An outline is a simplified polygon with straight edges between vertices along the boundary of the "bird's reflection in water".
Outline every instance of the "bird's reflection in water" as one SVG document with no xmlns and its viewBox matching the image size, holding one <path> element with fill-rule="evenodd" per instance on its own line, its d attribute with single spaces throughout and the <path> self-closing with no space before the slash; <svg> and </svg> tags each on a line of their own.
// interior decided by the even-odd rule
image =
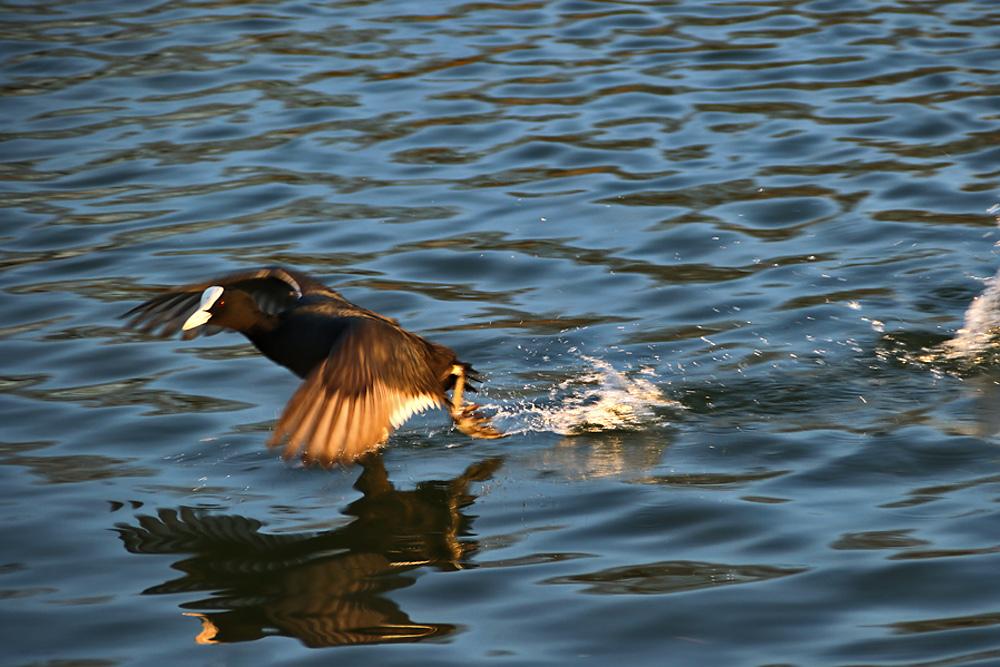
<svg viewBox="0 0 1000 667">
<path fill-rule="evenodd" d="M 473 518 L 460 512 L 477 498 L 469 492 L 470 484 L 489 479 L 502 462 L 497 458 L 477 462 L 453 480 L 421 482 L 411 491 L 397 491 L 390 482 L 380 455 L 363 461 L 364 468 L 355 486 L 364 496 L 349 505 L 343 513 L 356 519 L 343 527 L 322 533 L 272 534 L 261 532 L 262 524 L 257 520 L 235 515 L 215 515 L 188 508 L 159 510 L 158 515 L 138 517 L 138 525 L 117 524 L 119 534 L 129 552 L 140 554 L 191 554 L 172 566 L 185 575 L 144 591 L 148 594 L 210 592 L 210 596 L 180 605 L 202 619 L 203 629 L 197 640 L 203 643 L 251 641 L 270 635 L 294 636 L 310 647 L 393 642 L 413 642 L 454 632 L 455 624 L 413 622 L 385 593 L 411 585 L 416 580 L 406 573 L 424 565 L 448 571 L 471 567 L 470 556 L 478 547 L 469 529 Z"/>
</svg>

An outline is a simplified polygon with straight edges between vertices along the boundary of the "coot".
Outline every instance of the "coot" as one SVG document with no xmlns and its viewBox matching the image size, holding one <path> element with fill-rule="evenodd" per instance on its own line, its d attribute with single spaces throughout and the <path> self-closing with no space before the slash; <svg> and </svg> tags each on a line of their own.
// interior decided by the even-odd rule
<svg viewBox="0 0 1000 667">
<path fill-rule="evenodd" d="M 263 267 L 177 288 L 145 302 L 124 314 L 130 327 L 168 337 L 181 331 L 185 340 L 202 333 L 217 333 L 221 327 L 241 332 L 267 357 L 305 379 L 282 412 L 267 446 L 284 446 L 283 456 L 287 459 L 300 452 L 304 462 L 328 466 L 350 462 L 384 443 L 392 429 L 426 408 L 445 405 L 458 430 L 473 437 L 496 438 L 503 436 L 470 404 L 463 404 L 463 393 L 477 376 L 470 364 L 459 361 L 452 350 L 401 328 L 396 321 L 350 303 L 336 292 L 306 273 L 283 267 Z"/>
</svg>

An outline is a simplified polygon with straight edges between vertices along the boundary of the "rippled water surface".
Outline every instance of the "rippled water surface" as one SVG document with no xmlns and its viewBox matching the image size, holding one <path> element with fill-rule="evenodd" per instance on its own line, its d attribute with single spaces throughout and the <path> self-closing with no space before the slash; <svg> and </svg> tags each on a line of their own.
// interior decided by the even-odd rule
<svg viewBox="0 0 1000 667">
<path fill-rule="evenodd" d="M 696 665 L 1000 665 L 1000 361 L 993 334 L 1000 323 L 996 206 L 1000 200 L 1000 8 L 992 1 L 639 2 L 25 1 L 0 3 L 0 646 L 4 665 L 296 664 L 561 664 L 570 662 Z M 451 430 L 443 412 L 414 418 L 393 436 L 382 458 L 366 466 L 326 471 L 285 464 L 262 445 L 298 380 L 234 335 L 167 341 L 123 329 L 117 316 L 163 288 L 263 264 L 288 264 L 316 274 L 350 298 L 458 351 L 484 374 L 483 403 L 510 437 L 475 441 Z"/>
</svg>

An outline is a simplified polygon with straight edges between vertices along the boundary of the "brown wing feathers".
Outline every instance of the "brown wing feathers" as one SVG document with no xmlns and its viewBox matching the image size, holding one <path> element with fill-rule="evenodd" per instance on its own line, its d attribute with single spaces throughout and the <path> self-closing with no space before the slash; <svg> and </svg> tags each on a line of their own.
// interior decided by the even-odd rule
<svg viewBox="0 0 1000 667">
<path fill-rule="evenodd" d="M 445 398 L 442 388 L 426 379 L 434 376 L 424 359 L 412 353 L 412 346 L 405 333 L 380 320 L 357 318 L 320 366 L 313 370 L 289 401 L 268 442 L 269 447 L 285 444 L 283 455 L 289 459 L 301 451 L 304 462 L 327 465 L 352 461 L 362 454 L 376 449 L 392 429 L 411 415 L 443 402 Z"/>
</svg>

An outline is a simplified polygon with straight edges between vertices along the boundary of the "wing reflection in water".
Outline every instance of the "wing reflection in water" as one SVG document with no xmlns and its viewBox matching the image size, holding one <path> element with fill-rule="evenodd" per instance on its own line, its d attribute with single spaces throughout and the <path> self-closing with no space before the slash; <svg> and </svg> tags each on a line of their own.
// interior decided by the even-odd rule
<svg viewBox="0 0 1000 667">
<path fill-rule="evenodd" d="M 425 565 L 447 571 L 471 567 L 469 557 L 478 547 L 469 529 L 473 518 L 460 512 L 477 498 L 468 491 L 469 484 L 489 479 L 502 463 L 499 457 L 478 462 L 454 480 L 421 482 L 413 491 L 394 490 L 379 455 L 364 461 L 364 469 L 354 487 L 364 494 L 344 510 L 356 519 L 343 527 L 320 533 L 272 534 L 261 532 L 262 522 L 238 515 L 220 516 L 189 508 L 159 510 L 158 515 L 138 517 L 138 525 L 118 524 L 116 528 L 128 552 L 139 554 L 191 554 L 172 565 L 185 576 L 143 591 L 147 594 L 209 592 L 211 596 L 180 605 L 202 619 L 203 630 L 196 640 L 201 643 L 225 643 L 255 640 L 272 634 L 295 637 L 310 647 L 396 642 L 413 642 L 454 632 L 456 625 L 414 622 L 385 594 L 415 582 L 406 572 Z"/>
</svg>

